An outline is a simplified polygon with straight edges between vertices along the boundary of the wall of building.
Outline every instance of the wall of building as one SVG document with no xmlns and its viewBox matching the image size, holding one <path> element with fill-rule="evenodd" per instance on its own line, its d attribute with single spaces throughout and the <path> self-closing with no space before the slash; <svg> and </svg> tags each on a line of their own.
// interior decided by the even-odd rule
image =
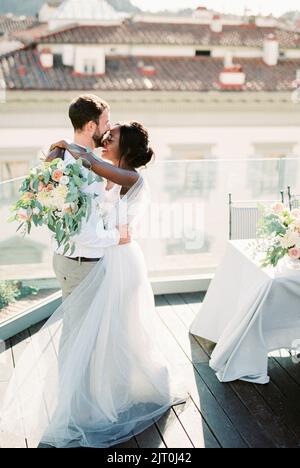
<svg viewBox="0 0 300 468">
<path fill-rule="evenodd" d="M 192 57 L 196 55 L 196 51 L 211 51 L 212 57 L 223 58 L 229 50 L 232 52 L 233 57 L 248 58 L 259 58 L 263 57 L 263 48 L 231 47 L 211 46 L 195 45 L 191 46 L 165 45 L 129 45 L 125 44 L 107 45 L 87 45 L 70 44 L 66 45 L 62 44 L 44 44 L 37 47 L 39 51 L 46 47 L 51 49 L 54 53 L 64 55 L 66 48 L 73 48 L 73 57 L 82 55 L 83 54 L 87 57 L 91 56 L 91 58 L 95 56 L 95 49 L 99 51 L 102 56 L 103 52 L 105 55 L 128 56 L 128 55 L 139 56 L 168 57 Z M 295 59 L 300 59 L 300 51 L 297 49 L 283 49 L 286 58 Z M 74 57 L 72 63 L 74 66 Z"/>
<path fill-rule="evenodd" d="M 260 92 L 260 103 L 255 103 L 255 95 L 243 98 L 245 102 L 239 102 L 240 96 L 230 93 L 223 98 L 215 96 L 220 102 L 214 102 L 214 93 L 208 93 L 203 97 L 197 93 L 169 94 L 151 93 L 101 93 L 102 97 L 111 103 L 112 121 L 125 121 L 135 119 L 143 122 L 149 127 L 154 143 L 162 159 L 173 157 L 170 145 L 193 145 L 214 144 L 214 157 L 224 159 L 239 158 L 244 159 L 253 153 L 253 144 L 261 142 L 295 142 L 294 151 L 300 155 L 300 135 L 298 130 L 300 123 L 299 105 L 293 104 L 288 95 L 277 96 L 272 104 L 270 93 L 264 97 Z M 7 103 L 0 105 L 0 154 L 2 158 L 6 149 L 10 151 L 10 158 L 13 158 L 13 150 L 19 156 L 22 150 L 35 148 L 37 153 L 41 147 L 47 148 L 54 140 L 72 136 L 68 115 L 68 103 L 80 92 L 58 93 L 35 93 L 8 93 Z M 182 132 L 178 131 L 182 127 Z"/>
</svg>

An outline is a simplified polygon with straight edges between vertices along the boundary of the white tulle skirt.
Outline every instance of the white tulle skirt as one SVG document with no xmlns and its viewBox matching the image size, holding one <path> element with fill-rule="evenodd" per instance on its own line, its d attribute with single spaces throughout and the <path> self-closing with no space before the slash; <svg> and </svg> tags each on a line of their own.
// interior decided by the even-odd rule
<svg viewBox="0 0 300 468">
<path fill-rule="evenodd" d="M 143 431 L 161 417 L 172 405 L 184 402 L 187 397 L 187 391 L 177 371 L 171 364 L 164 342 L 166 330 L 156 314 L 152 290 L 148 280 L 143 255 L 138 245 L 134 242 L 129 245 L 107 249 L 105 259 L 99 263 L 82 283 L 54 314 L 40 331 L 32 337 L 32 345 L 23 355 L 17 365 L 10 383 L 0 414 L 0 439 L 10 434 L 22 434 L 40 443 L 58 447 L 109 447 L 120 443 Z"/>
</svg>

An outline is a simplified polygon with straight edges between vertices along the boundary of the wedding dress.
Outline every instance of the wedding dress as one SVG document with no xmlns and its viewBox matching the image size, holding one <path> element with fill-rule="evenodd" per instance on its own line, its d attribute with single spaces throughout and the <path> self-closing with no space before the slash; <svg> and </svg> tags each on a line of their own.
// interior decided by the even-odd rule
<svg viewBox="0 0 300 468">
<path fill-rule="evenodd" d="M 18 434 L 33 438 L 36 442 L 60 448 L 69 447 L 109 447 L 120 443 L 143 431 L 161 417 L 172 405 L 184 402 L 187 396 L 187 392 L 177 370 L 172 365 L 167 355 L 164 343 L 164 327 L 156 314 L 152 290 L 148 279 L 143 254 L 134 240 L 131 244 L 108 248 L 104 257 L 75 291 L 58 309 L 39 332 L 32 337 L 32 345 L 18 361 L 0 412 L 0 447 L 1 435 Z M 141 175 L 138 181 L 125 197 L 120 198 L 120 186 L 115 186 L 108 194 L 111 207 L 105 215 L 105 222 L 110 229 L 118 224 L 128 224 L 133 228 L 147 202 L 148 190 L 144 179 Z"/>
</svg>

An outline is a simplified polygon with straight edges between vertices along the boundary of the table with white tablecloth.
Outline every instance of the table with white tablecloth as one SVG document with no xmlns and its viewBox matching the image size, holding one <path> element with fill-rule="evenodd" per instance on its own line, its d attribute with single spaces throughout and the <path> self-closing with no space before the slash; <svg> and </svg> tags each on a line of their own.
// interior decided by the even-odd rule
<svg viewBox="0 0 300 468">
<path fill-rule="evenodd" d="M 190 332 L 194 335 L 207 339 L 217 344 L 211 357 L 210 366 L 215 370 L 220 381 L 225 382 L 240 380 L 261 384 L 269 384 L 268 367 L 268 352 L 284 348 L 291 349 L 294 343 L 300 340 L 300 270 L 273 268 L 263 269 L 253 254 L 253 248 L 250 241 L 229 241 L 226 254 L 210 286 L 202 306 L 191 327 Z"/>
</svg>

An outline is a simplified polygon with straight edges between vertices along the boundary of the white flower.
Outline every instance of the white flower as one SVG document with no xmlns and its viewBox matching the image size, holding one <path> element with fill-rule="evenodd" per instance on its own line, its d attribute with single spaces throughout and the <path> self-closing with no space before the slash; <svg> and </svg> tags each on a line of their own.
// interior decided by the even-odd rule
<svg viewBox="0 0 300 468">
<path fill-rule="evenodd" d="M 296 218 L 299 219 L 300 219 L 300 209 L 295 209 L 291 211 L 291 215 Z"/>
<path fill-rule="evenodd" d="M 52 198 L 49 191 L 48 193 L 46 190 L 42 190 L 44 191 L 39 192 L 37 197 L 37 201 L 43 206 L 47 208 L 51 208 L 53 205 Z"/>
<path fill-rule="evenodd" d="M 71 179 L 67 176 L 63 176 L 63 178 L 62 176 L 59 182 L 61 185 L 65 185 L 65 186 L 69 184 L 70 180 Z"/>
<path fill-rule="evenodd" d="M 284 249 L 289 248 L 300 245 L 300 238 L 298 234 L 294 232 L 288 231 L 285 235 L 285 236 L 280 238 L 280 244 Z"/>
<path fill-rule="evenodd" d="M 78 207 L 78 206 L 74 201 L 71 205 L 71 206 L 73 213 L 77 213 L 79 208 Z"/>
<path fill-rule="evenodd" d="M 36 208 L 33 209 L 33 214 L 35 215 L 39 215 L 40 213 L 40 209 L 36 207 Z"/>
<path fill-rule="evenodd" d="M 59 185 L 59 186 L 54 189 L 50 194 L 51 199 L 50 202 L 50 206 L 59 210 L 60 211 L 62 211 L 65 203 L 68 192 L 68 190 L 66 186 Z"/>
<path fill-rule="evenodd" d="M 300 229 L 300 218 L 296 218 L 294 222 L 292 224 L 293 228 L 298 229 L 296 230 Z"/>
<path fill-rule="evenodd" d="M 62 161 L 60 161 L 57 165 L 57 169 L 61 171 L 64 171 L 66 167 L 64 162 Z"/>
</svg>

